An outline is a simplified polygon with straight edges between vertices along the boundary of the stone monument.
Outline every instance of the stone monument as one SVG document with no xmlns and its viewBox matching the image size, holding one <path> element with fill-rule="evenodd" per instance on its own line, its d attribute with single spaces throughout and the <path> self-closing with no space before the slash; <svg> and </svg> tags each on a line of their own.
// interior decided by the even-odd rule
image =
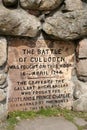
<svg viewBox="0 0 87 130">
<path fill-rule="evenodd" d="M 59 107 L 63 108 L 72 109 L 76 111 L 87 111 L 87 71 L 86 67 L 87 63 L 87 0 L 50 0 L 9 0 L 0 0 L 0 119 L 4 119 L 8 112 L 15 111 L 26 111 L 33 110 L 38 111 L 39 109 L 53 107 L 59 108 Z"/>
<path fill-rule="evenodd" d="M 73 95 L 73 86 L 72 77 L 74 69 L 75 49 L 74 44 L 71 42 L 64 42 L 58 41 L 52 40 L 54 41 L 38 39 L 37 41 L 33 40 L 23 40 L 15 39 L 17 40 L 12 40 L 10 45 L 8 47 L 8 55 L 9 73 L 8 71 L 9 82 L 8 80 L 9 86 L 8 105 L 9 111 L 20 110 L 38 110 L 42 108 L 57 107 L 65 107 L 69 109 L 70 109 L 72 105 Z"/>
</svg>

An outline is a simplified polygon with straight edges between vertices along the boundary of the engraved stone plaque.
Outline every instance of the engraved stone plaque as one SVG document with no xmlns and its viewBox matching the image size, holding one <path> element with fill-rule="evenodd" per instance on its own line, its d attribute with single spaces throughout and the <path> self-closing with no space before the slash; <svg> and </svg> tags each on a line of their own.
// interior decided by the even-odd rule
<svg viewBox="0 0 87 130">
<path fill-rule="evenodd" d="M 14 111 L 19 110 L 23 111 L 30 110 L 34 110 L 36 111 L 42 108 L 57 107 L 61 107 L 70 109 L 72 105 L 73 95 L 73 85 L 72 78 L 74 67 L 74 52 L 75 52 L 74 48 L 74 44 L 70 42 L 57 41 L 43 40 L 20 39 L 19 39 L 14 39 L 10 41 L 8 49 L 8 63 L 9 67 L 8 80 L 9 85 L 8 90 L 8 111 Z"/>
</svg>

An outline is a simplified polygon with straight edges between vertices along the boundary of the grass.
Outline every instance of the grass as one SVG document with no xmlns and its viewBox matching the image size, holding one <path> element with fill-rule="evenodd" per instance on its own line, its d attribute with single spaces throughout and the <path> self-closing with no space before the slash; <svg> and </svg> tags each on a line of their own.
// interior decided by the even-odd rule
<svg viewBox="0 0 87 130">
<path fill-rule="evenodd" d="M 7 121 L 9 125 L 8 126 L 7 130 L 14 130 L 15 125 L 20 121 L 18 120 L 27 119 L 34 118 L 40 116 L 45 116 L 49 117 L 54 116 L 59 116 L 57 117 L 61 116 L 70 121 L 73 123 L 78 127 L 78 130 L 82 130 L 84 128 L 80 126 L 79 126 L 76 124 L 75 124 L 74 119 L 76 117 L 85 118 L 83 119 L 87 120 L 87 113 L 80 112 L 76 112 L 64 109 L 42 109 L 37 112 L 31 111 L 22 112 L 20 111 L 13 112 L 8 114 L 8 118 Z"/>
</svg>

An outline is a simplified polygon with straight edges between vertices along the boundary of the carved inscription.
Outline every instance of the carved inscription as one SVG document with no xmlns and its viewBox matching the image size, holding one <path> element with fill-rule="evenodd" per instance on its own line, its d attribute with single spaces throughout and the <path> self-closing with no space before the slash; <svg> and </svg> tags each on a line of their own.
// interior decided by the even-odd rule
<svg viewBox="0 0 87 130">
<path fill-rule="evenodd" d="M 38 41 L 32 40 L 23 40 L 15 39 L 17 40 L 12 40 L 11 43 L 8 48 L 8 56 L 9 74 L 8 78 L 9 82 L 8 103 L 8 111 L 12 111 L 21 110 L 23 111 L 28 110 L 38 110 L 42 108 L 55 107 L 65 107 L 70 108 L 72 104 L 72 89 L 73 85 L 72 80 L 71 81 L 74 65 L 74 47 L 73 43 L 68 43 L 57 41 L 53 41 L 53 42 L 48 40 L 44 41 L 45 40 L 36 40 Z"/>
</svg>

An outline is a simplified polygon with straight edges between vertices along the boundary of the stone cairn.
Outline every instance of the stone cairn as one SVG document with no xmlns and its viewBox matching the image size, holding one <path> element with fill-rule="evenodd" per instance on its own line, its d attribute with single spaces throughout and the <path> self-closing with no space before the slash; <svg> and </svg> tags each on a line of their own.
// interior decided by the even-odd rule
<svg viewBox="0 0 87 130">
<path fill-rule="evenodd" d="M 53 39 L 61 40 L 66 41 L 73 41 L 76 45 L 76 74 L 73 79 L 75 84 L 75 86 L 73 92 L 73 100 L 74 98 L 72 109 L 78 111 L 85 111 L 87 112 L 87 68 L 87 37 L 86 39 L 87 33 L 87 0 L 36 0 L 0 0 L 0 36 L 1 34 L 0 41 L 0 119 L 5 118 L 7 113 L 6 109 L 7 85 L 8 87 L 7 80 L 7 74 L 8 70 L 7 63 L 7 44 L 9 40 L 9 37 L 15 36 L 26 37 L 32 37 L 30 38 L 38 37 L 39 33 L 44 33 L 49 37 Z"/>
</svg>

